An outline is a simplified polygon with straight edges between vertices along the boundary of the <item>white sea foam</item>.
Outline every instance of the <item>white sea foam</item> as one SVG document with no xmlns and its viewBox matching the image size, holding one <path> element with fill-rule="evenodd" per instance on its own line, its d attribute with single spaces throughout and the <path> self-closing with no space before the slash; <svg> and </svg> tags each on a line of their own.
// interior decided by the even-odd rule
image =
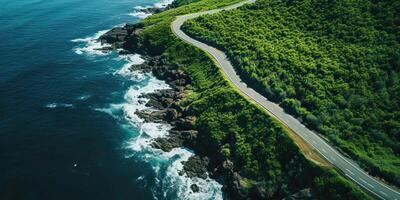
<svg viewBox="0 0 400 200">
<path fill-rule="evenodd" d="M 136 181 L 140 181 L 144 179 L 146 177 L 142 176 L 139 176 L 136 180 Z"/>
<path fill-rule="evenodd" d="M 186 176 L 181 176 L 179 173 L 183 170 L 183 166 L 182 162 L 187 161 L 194 154 L 186 149 L 181 148 L 177 148 L 169 154 L 179 155 L 179 159 L 175 160 L 168 168 L 166 173 L 166 177 L 164 179 L 164 183 L 165 187 L 163 187 L 164 196 L 167 195 L 170 189 L 169 185 L 174 185 L 178 187 L 177 192 L 178 196 L 182 199 L 222 199 L 222 185 L 214 180 L 209 178 L 205 179 L 197 178 L 198 177 L 190 178 Z M 195 184 L 199 187 L 200 191 L 196 193 L 193 193 L 190 187 Z"/>
<path fill-rule="evenodd" d="M 138 17 L 136 18 L 142 19 L 146 18 L 152 15 L 151 13 L 146 13 L 142 11 L 135 10 L 134 12 L 128 14 L 131 16 Z"/>
<path fill-rule="evenodd" d="M 62 108 L 72 108 L 74 107 L 73 104 L 59 103 L 51 103 L 44 106 L 49 109 Z"/>
<path fill-rule="evenodd" d="M 85 100 L 89 99 L 91 96 L 92 95 L 84 95 L 80 96 L 76 99 L 84 101 Z"/>
<path fill-rule="evenodd" d="M 152 8 L 150 7 L 160 8 L 164 8 L 171 4 L 174 0 L 163 0 L 157 3 L 153 4 L 153 6 L 147 6 L 145 7 L 141 6 L 137 6 L 135 7 L 133 12 L 129 14 L 129 15 L 137 17 L 141 19 L 143 19 L 153 14 L 149 13 L 147 13 L 142 11 L 143 9 Z"/>
<path fill-rule="evenodd" d="M 108 44 L 103 44 L 99 41 L 98 40 L 102 35 L 109 31 L 110 30 L 104 30 L 98 32 L 92 36 L 84 38 L 77 39 L 71 40 L 71 42 L 78 43 L 83 43 L 74 49 L 75 53 L 81 55 L 83 54 L 91 56 L 102 56 L 110 54 L 110 51 L 105 51 L 100 49 L 112 46 Z"/>
<path fill-rule="evenodd" d="M 190 178 L 186 176 L 182 176 L 178 173 L 183 170 L 183 161 L 187 161 L 193 154 L 192 152 L 184 148 L 176 148 L 169 152 L 164 152 L 158 149 L 151 148 L 151 143 L 157 138 L 162 137 L 166 137 L 171 127 L 169 124 L 159 123 L 147 123 L 134 113 L 138 110 L 150 109 L 145 106 L 148 100 L 139 96 L 143 95 L 141 94 L 151 93 L 157 90 L 170 88 L 169 86 L 163 82 L 153 77 L 151 77 L 147 85 L 141 88 L 133 87 L 130 88 L 125 95 L 126 102 L 122 107 L 125 118 L 130 124 L 139 130 L 139 135 L 133 138 L 127 142 L 127 147 L 136 153 L 141 154 L 138 156 L 152 164 L 154 170 L 158 175 L 156 183 L 158 183 L 157 188 L 163 190 L 163 198 L 165 198 L 172 193 L 176 193 L 182 199 L 222 199 L 221 185 L 217 182 L 209 178 L 206 180 L 198 178 Z M 193 193 L 190 187 L 192 184 L 196 184 L 200 187 L 200 191 L 197 193 Z M 157 172 L 162 169 L 162 165 L 169 162 L 170 163 L 166 170 L 166 174 Z"/>
<path fill-rule="evenodd" d="M 131 71 L 130 69 L 132 65 L 137 65 L 142 64 L 146 61 L 138 54 L 135 54 L 131 55 L 122 55 L 118 57 L 118 59 L 122 59 L 126 61 L 127 63 L 123 65 L 123 67 L 119 70 L 114 73 L 131 79 L 132 80 L 140 81 L 145 79 L 146 76 L 147 75 L 138 71 Z"/>
<path fill-rule="evenodd" d="M 161 0 L 163 1 L 154 4 L 154 7 L 160 8 L 164 8 L 173 3 L 174 0 Z"/>
<path fill-rule="evenodd" d="M 122 68 L 113 73 L 115 76 L 122 76 L 139 83 L 128 88 L 124 96 L 125 102 L 121 103 L 111 104 L 105 108 L 95 108 L 96 111 L 107 113 L 122 123 L 120 124 L 128 130 L 134 128 L 139 132 L 126 142 L 126 148 L 132 150 L 132 155 L 127 156 L 127 158 L 135 157 L 149 163 L 156 174 L 154 190 L 154 199 L 164 199 L 168 197 L 177 195 L 179 199 L 222 199 L 221 185 L 214 180 L 207 178 L 206 180 L 198 178 L 190 178 L 184 175 L 179 175 L 183 168 L 182 161 L 186 161 L 194 154 L 190 150 L 183 148 L 175 148 L 169 152 L 165 152 L 159 149 L 155 149 L 150 145 L 156 138 L 165 137 L 168 135 L 172 127 L 168 124 L 164 123 L 152 123 L 146 122 L 135 113 L 147 109 L 151 109 L 145 105 L 150 100 L 143 97 L 144 94 L 153 93 L 158 90 L 167 89 L 171 88 L 165 82 L 157 79 L 150 73 L 144 73 L 130 70 L 130 66 L 142 64 L 145 60 L 138 54 L 132 55 L 121 55 L 116 59 L 126 61 Z M 96 40 L 107 31 L 101 31 L 91 37 L 73 40 L 73 42 L 80 42 L 85 43 L 85 47 L 80 47 L 74 50 L 79 54 L 100 55 L 104 55 L 102 51 L 96 50 L 97 46 L 101 44 Z M 190 185 L 197 184 L 201 190 L 196 193 L 192 192 Z M 55 108 L 62 105 L 69 105 L 74 106 L 71 104 L 48 104 L 47 108 Z M 84 100 L 91 96 L 83 96 L 78 99 Z M 139 177 L 137 181 L 144 180 L 144 177 Z M 166 6 L 162 4 L 158 6 Z M 168 1 L 163 2 L 168 4 Z"/>
</svg>

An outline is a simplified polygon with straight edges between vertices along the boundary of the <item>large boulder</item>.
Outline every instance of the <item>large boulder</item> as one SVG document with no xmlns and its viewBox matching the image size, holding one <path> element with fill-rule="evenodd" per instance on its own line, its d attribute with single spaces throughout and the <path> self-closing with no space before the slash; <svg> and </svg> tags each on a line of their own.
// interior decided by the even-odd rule
<svg viewBox="0 0 400 200">
<path fill-rule="evenodd" d="M 200 189 L 198 185 L 194 184 L 193 183 L 190 187 L 193 192 L 196 193 L 200 191 Z"/>
<path fill-rule="evenodd" d="M 128 24 L 123 27 L 117 27 L 112 29 L 106 33 L 101 36 L 97 39 L 103 43 L 107 43 L 112 45 L 112 48 L 117 49 L 121 49 L 121 48 L 131 52 L 133 51 L 137 51 L 137 52 L 141 51 L 141 45 L 139 42 L 139 34 L 143 26 L 143 25 L 139 23 L 140 24 Z M 123 51 L 122 52 L 123 54 L 127 54 L 129 52 Z"/>
<path fill-rule="evenodd" d="M 138 110 L 135 112 L 139 117 L 143 119 L 147 122 L 157 122 L 168 121 L 168 122 L 176 120 L 178 118 L 178 114 L 176 110 L 174 109 L 168 109 L 157 111 L 152 111 L 147 109 L 145 110 Z"/>
<path fill-rule="evenodd" d="M 183 146 L 182 145 L 183 141 L 181 138 L 177 137 L 166 137 L 164 138 L 156 138 L 152 144 L 150 145 L 154 148 L 160 149 L 166 152 L 170 152 L 171 150 L 175 148 Z"/>
<path fill-rule="evenodd" d="M 197 177 L 205 179 L 208 177 L 207 174 L 208 170 L 207 170 L 209 163 L 210 162 L 208 157 L 201 157 L 196 155 L 189 158 L 189 160 L 185 162 L 182 163 L 184 164 L 183 171 L 184 169 L 183 173 L 187 173 L 185 174 L 189 177 Z"/>
<path fill-rule="evenodd" d="M 128 30 L 124 27 L 116 27 L 118 28 L 114 28 L 109 31 L 101 36 L 100 36 L 99 40 L 104 43 L 115 44 L 113 43 L 120 42 L 125 42 L 126 39 L 129 35 Z"/>
</svg>

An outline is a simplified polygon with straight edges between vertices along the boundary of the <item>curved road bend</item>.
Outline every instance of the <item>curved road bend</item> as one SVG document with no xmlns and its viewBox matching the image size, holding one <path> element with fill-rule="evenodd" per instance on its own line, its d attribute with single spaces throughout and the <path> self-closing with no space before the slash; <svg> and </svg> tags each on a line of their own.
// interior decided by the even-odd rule
<svg viewBox="0 0 400 200">
<path fill-rule="evenodd" d="M 265 109 L 301 137 L 337 168 L 341 170 L 347 177 L 380 199 L 391 200 L 400 200 L 400 193 L 373 178 L 366 173 L 352 161 L 346 158 L 328 144 L 315 133 L 307 128 L 296 119 L 287 113 L 278 105 L 268 100 L 263 96 L 247 86 L 240 78 L 234 69 L 224 52 L 194 39 L 185 34 L 181 29 L 182 24 L 187 20 L 195 18 L 202 15 L 216 13 L 225 10 L 229 10 L 237 8 L 245 4 L 255 2 L 255 0 L 247 0 L 242 2 L 223 8 L 201 12 L 180 16 L 172 23 L 172 29 L 176 36 L 189 43 L 207 52 L 213 56 L 220 66 L 220 67 L 225 75 L 239 90 Z"/>
</svg>

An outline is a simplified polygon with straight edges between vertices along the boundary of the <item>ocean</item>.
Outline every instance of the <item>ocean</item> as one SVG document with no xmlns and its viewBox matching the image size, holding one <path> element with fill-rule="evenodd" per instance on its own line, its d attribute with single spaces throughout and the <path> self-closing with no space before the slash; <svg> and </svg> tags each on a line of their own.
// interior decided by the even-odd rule
<svg viewBox="0 0 400 200">
<path fill-rule="evenodd" d="M 135 9 L 150 6 L 164 6 L 171 1 L 148 0 L 0 0 L 0 196 L 1 200 L 92 199 L 110 199 L 117 200 L 133 199 L 222 199 L 221 185 L 212 179 L 190 178 L 178 175 L 183 166 L 181 162 L 186 160 L 194 153 L 184 148 L 177 148 L 167 153 L 149 147 L 153 138 L 165 136 L 171 128 L 169 124 L 146 123 L 135 114 L 136 110 L 145 109 L 146 99 L 141 96 L 159 89 L 170 88 L 166 83 L 149 74 L 128 71 L 129 66 L 145 62 L 139 54 L 121 56 L 114 52 L 105 53 L 96 49 L 102 46 L 96 39 L 111 28 L 138 21 L 148 15 L 144 13 L 136 12 Z M 196 194 L 191 191 L 190 186 L 195 183 L 202 190 Z"/>
</svg>

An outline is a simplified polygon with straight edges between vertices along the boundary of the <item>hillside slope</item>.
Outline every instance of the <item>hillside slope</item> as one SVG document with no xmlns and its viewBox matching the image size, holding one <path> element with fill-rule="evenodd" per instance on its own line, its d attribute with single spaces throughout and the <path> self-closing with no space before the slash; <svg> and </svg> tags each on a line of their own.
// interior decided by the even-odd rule
<svg viewBox="0 0 400 200">
<path fill-rule="evenodd" d="M 198 141 L 191 146 L 198 154 L 208 156 L 212 161 L 213 165 L 210 170 L 211 176 L 223 181 L 225 194 L 230 198 L 237 199 L 257 198 L 280 199 L 294 193 L 309 188 L 316 199 L 370 199 L 367 195 L 351 182 L 343 178 L 331 169 L 325 167 L 317 166 L 305 158 L 299 149 L 289 137 L 285 129 L 276 121 L 259 108 L 242 97 L 229 85 L 211 59 L 207 54 L 180 40 L 172 33 L 170 25 L 175 16 L 220 7 L 234 3 L 241 0 L 203 0 L 198 2 L 171 9 L 149 17 L 142 22 L 143 30 L 140 31 L 140 42 L 150 55 L 162 55 L 163 60 L 168 64 L 186 72 L 192 80 L 192 88 L 188 93 L 192 94 L 179 104 L 186 108 L 190 114 L 197 118 L 196 127 L 199 131 Z"/>
<path fill-rule="evenodd" d="M 199 39 L 224 49 L 245 80 L 259 91 L 283 106 L 290 113 L 300 118 L 310 127 L 325 135 L 330 141 L 352 157 L 374 175 L 381 176 L 391 183 L 399 185 L 400 175 L 399 139 L 400 135 L 400 62 L 399 1 L 389 1 L 375 3 L 371 1 L 281 1 L 259 0 L 256 4 L 246 6 L 237 10 L 201 17 L 186 23 L 183 28 L 186 32 Z"/>
</svg>

